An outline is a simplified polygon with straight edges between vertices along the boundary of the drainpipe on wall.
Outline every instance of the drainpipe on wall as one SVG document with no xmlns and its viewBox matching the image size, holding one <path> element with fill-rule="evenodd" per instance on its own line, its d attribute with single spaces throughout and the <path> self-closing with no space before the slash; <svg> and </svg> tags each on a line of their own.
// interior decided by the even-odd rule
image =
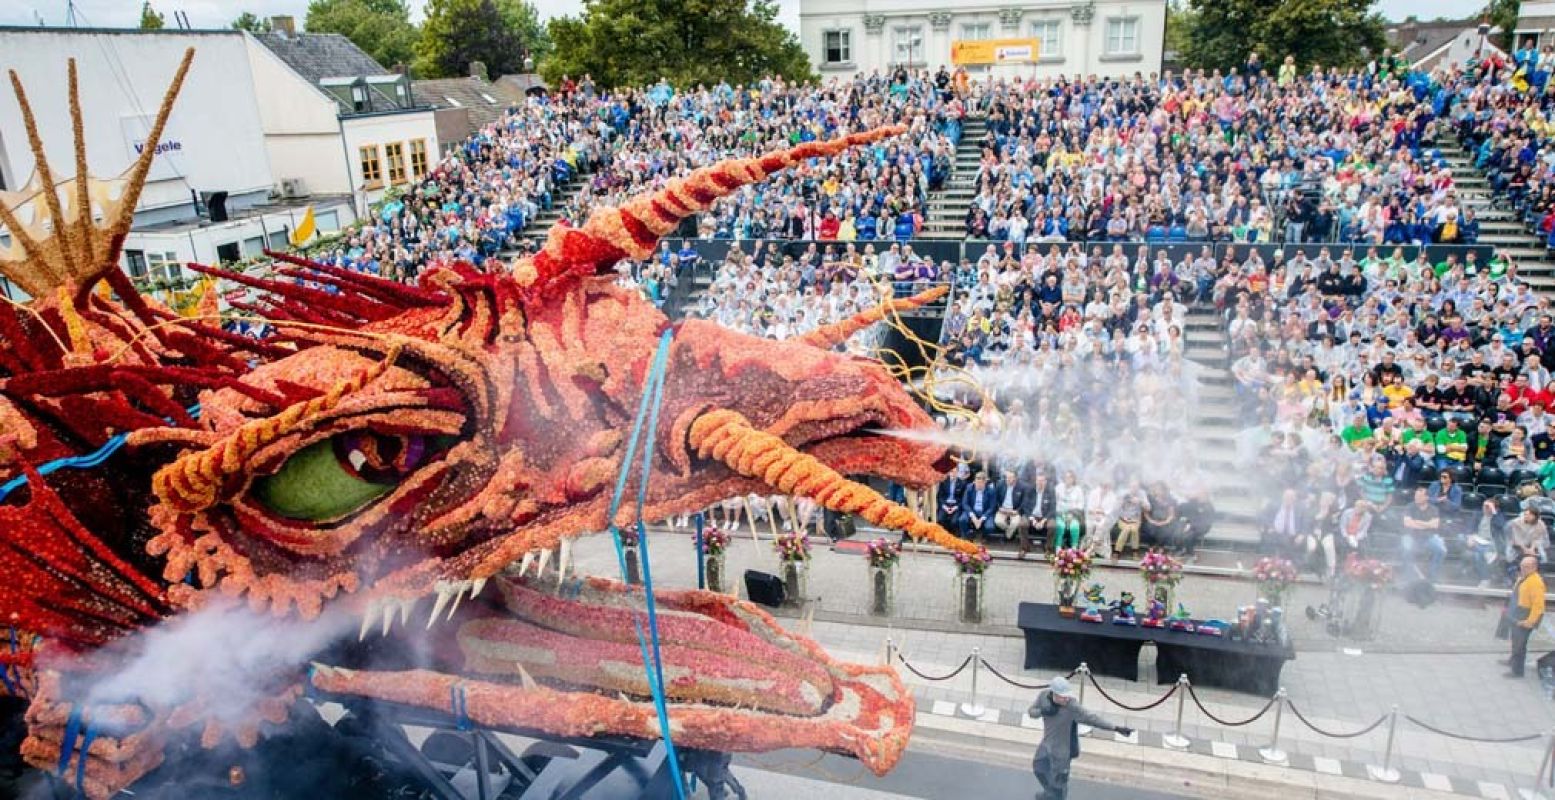
<svg viewBox="0 0 1555 800">
<path fill-rule="evenodd" d="M 347 183 L 353 209 L 358 220 L 363 217 L 363 212 L 358 200 L 357 189 L 351 168 L 351 160 L 348 146 L 344 132 L 343 119 L 337 115 L 337 128 L 339 132 L 347 173 Z"/>
</svg>

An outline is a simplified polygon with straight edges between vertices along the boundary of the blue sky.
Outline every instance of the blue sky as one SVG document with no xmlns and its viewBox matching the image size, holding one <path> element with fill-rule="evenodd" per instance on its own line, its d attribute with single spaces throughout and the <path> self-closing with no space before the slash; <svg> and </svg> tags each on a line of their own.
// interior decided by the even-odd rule
<svg viewBox="0 0 1555 800">
<path fill-rule="evenodd" d="M 196 28 L 224 27 L 240 12 L 247 9 L 261 16 L 291 14 L 300 19 L 305 15 L 309 0 L 152 0 L 155 8 L 171 19 L 173 10 L 183 10 Z M 1415 0 L 1378 0 L 1377 8 L 1390 19 L 1399 19 L 1410 14 L 1462 17 L 1479 12 L 1484 6 L 1484 0 L 1433 0 L 1428 4 Z M 138 23 L 141 0 L 74 0 L 84 24 L 102 27 L 132 27 Z M 0 0 L 0 24 L 34 25 L 40 15 L 48 25 L 63 25 L 67 0 Z M 533 0 L 544 16 L 575 14 L 582 9 L 582 0 Z M 791 27 L 797 27 L 799 0 L 778 0 L 781 10 L 780 18 Z M 420 16 L 421 0 L 409 0 L 414 15 Z M 1431 6 L 1429 11 L 1421 10 L 1424 5 Z"/>
</svg>

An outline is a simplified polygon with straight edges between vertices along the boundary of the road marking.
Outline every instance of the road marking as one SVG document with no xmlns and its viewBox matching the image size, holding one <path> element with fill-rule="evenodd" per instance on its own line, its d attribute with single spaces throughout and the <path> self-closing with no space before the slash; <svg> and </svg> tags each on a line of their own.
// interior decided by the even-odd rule
<svg viewBox="0 0 1555 800">
<path fill-rule="evenodd" d="M 1481 794 L 1487 800 L 1510 800 L 1509 796 L 1503 784 L 1480 781 L 1478 787 Z"/>
<path fill-rule="evenodd" d="M 1239 758 L 1237 746 L 1231 743 L 1216 741 L 1210 742 L 1212 754 L 1217 757 L 1231 759 L 1235 759 Z"/>
<path fill-rule="evenodd" d="M 1336 759 L 1325 757 L 1313 756 L 1313 766 L 1315 771 L 1332 776 L 1343 776 L 1343 771 L 1340 762 Z"/>
<path fill-rule="evenodd" d="M 957 704 L 951 701 L 937 700 L 932 703 L 932 713 L 943 716 L 956 716 Z"/>
<path fill-rule="evenodd" d="M 1451 781 L 1448 777 L 1439 774 L 1426 772 L 1423 772 L 1418 775 L 1424 788 L 1434 791 L 1451 793 L 1453 789 Z"/>
</svg>

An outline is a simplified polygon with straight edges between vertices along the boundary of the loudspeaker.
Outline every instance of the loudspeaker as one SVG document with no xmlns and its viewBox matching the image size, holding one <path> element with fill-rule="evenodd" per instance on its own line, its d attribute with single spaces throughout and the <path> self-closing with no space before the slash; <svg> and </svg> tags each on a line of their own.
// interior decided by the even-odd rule
<svg viewBox="0 0 1555 800">
<path fill-rule="evenodd" d="M 217 191 L 209 194 L 206 201 L 211 222 L 221 222 L 228 221 L 229 217 L 226 206 L 228 193 L 224 191 Z"/>
<path fill-rule="evenodd" d="M 747 596 L 750 601 L 770 607 L 779 607 L 784 603 L 786 596 L 786 586 L 778 576 L 754 570 L 747 570 L 744 575 Z"/>
</svg>

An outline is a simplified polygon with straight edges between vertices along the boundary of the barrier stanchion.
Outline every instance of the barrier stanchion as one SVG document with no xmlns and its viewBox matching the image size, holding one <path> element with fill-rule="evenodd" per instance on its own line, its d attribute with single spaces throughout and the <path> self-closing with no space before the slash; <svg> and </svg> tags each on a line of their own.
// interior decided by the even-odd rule
<svg viewBox="0 0 1555 800">
<path fill-rule="evenodd" d="M 1398 708 L 1395 704 L 1391 709 L 1389 716 L 1389 724 L 1383 762 L 1380 766 L 1372 765 L 1367 766 L 1368 775 L 1374 780 L 1386 783 L 1396 783 L 1401 779 L 1398 771 L 1391 766 L 1398 722 Z"/>
<path fill-rule="evenodd" d="M 1163 737 L 1163 743 L 1167 748 L 1176 749 L 1185 749 L 1190 746 L 1190 742 L 1183 734 L 1183 723 L 1186 698 L 1189 679 L 1186 674 L 1180 674 L 1178 681 L 1178 700 L 1173 733 Z"/>
<path fill-rule="evenodd" d="M 888 666 L 892 664 L 894 660 L 894 643 L 891 637 L 885 639 L 883 664 Z"/>
<path fill-rule="evenodd" d="M 1085 701 L 1086 685 L 1091 674 L 1090 670 L 1086 662 L 1081 662 L 1077 671 L 1079 678 L 1079 682 L 1078 703 L 1083 707 Z M 1079 724 L 1077 727 L 1079 735 L 1087 735 L 1093 730 L 1092 726 L 1083 724 Z"/>
<path fill-rule="evenodd" d="M 1534 792 L 1539 793 L 1546 788 L 1555 788 L 1555 771 L 1551 771 L 1555 764 L 1555 730 L 1548 734 L 1550 740 L 1544 749 L 1534 786 Z"/>
<path fill-rule="evenodd" d="M 1283 687 L 1276 692 L 1276 703 L 1274 723 L 1270 742 L 1268 746 L 1259 750 L 1260 757 L 1267 763 L 1284 765 L 1288 763 L 1288 755 L 1279 748 L 1279 739 L 1284 709 L 1287 701 L 1287 693 Z"/>
<path fill-rule="evenodd" d="M 970 658 L 972 667 L 971 686 L 971 700 L 961 705 L 960 710 L 964 715 L 981 718 L 988 710 L 980 703 L 978 681 L 980 670 L 981 659 L 979 647 L 973 647 Z"/>
</svg>

